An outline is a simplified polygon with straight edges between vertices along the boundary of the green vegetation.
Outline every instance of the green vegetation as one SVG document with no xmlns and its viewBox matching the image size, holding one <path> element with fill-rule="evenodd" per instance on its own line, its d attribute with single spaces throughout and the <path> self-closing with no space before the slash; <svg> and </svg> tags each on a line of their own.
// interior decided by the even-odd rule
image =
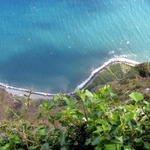
<svg viewBox="0 0 150 150">
<path fill-rule="evenodd" d="M 118 64 L 113 64 L 102 71 L 95 76 L 89 84 L 88 82 L 88 84 L 85 88 L 89 90 L 94 91 L 98 89 L 103 86 L 109 82 L 115 81 L 118 80 L 125 78 L 127 73 L 128 73 L 131 69 L 133 73 L 133 68 L 135 68 L 126 64 L 116 63 Z"/>
<path fill-rule="evenodd" d="M 113 88 L 109 85 L 107 85 L 95 92 L 91 92 L 87 90 L 77 90 L 75 95 L 71 96 L 60 94 L 55 96 L 50 100 L 46 100 L 40 104 L 36 104 L 38 111 L 33 119 L 24 119 L 24 114 L 20 113 L 16 113 L 10 120 L 6 119 L 1 120 L 0 125 L 0 150 L 69 150 L 150 150 L 150 99 L 146 97 L 142 94 L 136 91 L 130 92 L 126 100 L 122 101 L 121 105 L 117 94 L 113 93 Z M 25 106 L 29 108 L 31 104 Z M 25 111 L 29 110 L 27 108 Z"/>
<path fill-rule="evenodd" d="M 77 90 L 75 94 L 71 96 L 60 94 L 55 96 L 50 100 L 42 100 L 44 99 L 35 100 L 31 99 L 30 95 L 26 97 L 15 97 L 8 93 L 4 90 L 0 89 L 0 150 L 150 150 L 150 63 L 143 63 L 134 67 L 124 64 L 118 64 L 113 64 L 95 76 L 91 82 L 87 86 L 85 90 Z"/>
<path fill-rule="evenodd" d="M 146 63 L 142 63 L 136 66 L 135 68 L 139 73 L 140 76 L 145 77 L 149 77 L 150 75 L 150 63 L 148 62 L 144 62 Z"/>
<path fill-rule="evenodd" d="M 135 89 L 136 89 L 136 87 L 133 86 L 132 83 L 136 82 L 137 85 L 137 89 L 141 87 L 142 87 L 146 86 L 145 88 L 149 88 L 149 86 L 147 87 L 147 83 L 150 83 L 149 81 L 150 79 L 150 63 L 146 62 L 144 63 L 142 63 L 135 66 L 134 67 L 126 64 L 120 63 L 110 65 L 112 66 L 107 67 L 102 71 L 97 74 L 91 81 L 91 82 L 88 83 L 85 88 L 91 91 L 95 91 L 102 87 L 106 84 L 110 84 L 114 86 L 112 87 L 118 87 L 118 89 L 123 91 L 123 89 L 121 89 L 117 86 L 119 86 L 119 84 L 124 85 L 124 83 L 128 86 L 130 90 Z M 141 84 L 144 83 L 144 85 Z M 131 87 L 131 88 L 129 87 L 130 85 Z M 124 87 L 125 89 L 127 88 L 125 87 Z M 140 83 L 139 81 L 140 79 Z"/>
</svg>

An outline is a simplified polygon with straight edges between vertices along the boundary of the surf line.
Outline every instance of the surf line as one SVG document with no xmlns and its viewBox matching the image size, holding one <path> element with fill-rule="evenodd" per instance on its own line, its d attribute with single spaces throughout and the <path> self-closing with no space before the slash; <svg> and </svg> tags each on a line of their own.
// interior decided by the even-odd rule
<svg viewBox="0 0 150 150">
<path fill-rule="evenodd" d="M 111 64 L 121 63 L 126 64 L 131 66 L 135 66 L 135 65 L 139 64 L 139 62 L 125 58 L 126 57 L 117 57 L 110 59 L 102 65 L 101 66 L 97 68 L 92 71 L 89 77 L 76 87 L 75 89 L 84 89 L 98 73 L 102 71 L 109 66 L 113 65 Z M 14 95 L 25 96 L 29 94 L 31 94 L 31 98 L 50 98 L 60 93 L 53 94 L 51 93 L 40 92 L 36 92 L 29 89 L 18 88 L 16 87 L 11 86 L 1 83 L 0 84 L 0 88 L 2 88 L 9 92 L 10 93 Z M 71 95 L 75 92 L 72 92 L 68 93 L 62 93 L 68 95 Z"/>
<path fill-rule="evenodd" d="M 112 65 L 112 64 L 121 63 L 126 64 L 131 66 L 135 66 L 135 65 L 139 64 L 139 62 L 132 60 L 122 57 L 117 57 L 113 58 L 104 63 L 103 65 L 93 70 L 88 78 L 76 87 L 76 89 L 81 89 L 85 88 L 88 83 L 91 82 L 91 81 L 95 76 L 106 68 Z"/>
</svg>

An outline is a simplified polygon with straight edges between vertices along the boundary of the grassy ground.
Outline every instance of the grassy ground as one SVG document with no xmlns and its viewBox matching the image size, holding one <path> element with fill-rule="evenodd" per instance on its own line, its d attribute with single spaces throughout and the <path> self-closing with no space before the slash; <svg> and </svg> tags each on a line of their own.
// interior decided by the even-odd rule
<svg viewBox="0 0 150 150">
<path fill-rule="evenodd" d="M 118 64 L 114 64 L 108 67 L 96 75 L 93 79 L 93 80 L 85 87 L 89 90 L 93 91 L 98 88 L 101 87 L 109 82 L 111 82 L 115 80 L 115 81 L 118 80 L 119 80 L 125 77 L 125 76 L 133 67 L 130 66 L 125 64 L 120 64 L 120 63 Z"/>
</svg>

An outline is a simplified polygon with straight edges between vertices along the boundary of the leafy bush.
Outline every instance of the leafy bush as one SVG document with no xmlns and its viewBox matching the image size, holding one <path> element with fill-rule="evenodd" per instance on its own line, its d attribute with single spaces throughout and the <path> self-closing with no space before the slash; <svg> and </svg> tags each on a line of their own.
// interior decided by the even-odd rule
<svg viewBox="0 0 150 150">
<path fill-rule="evenodd" d="M 50 100 L 45 101 L 38 107 L 42 110 L 38 117 L 38 124 L 31 123 L 21 119 L 19 120 L 15 120 L 8 124 L 7 122 L 0 125 L 0 132 L 6 136 L 0 138 L 0 150 L 68 150 L 112 150 L 150 150 L 150 113 L 150 105 L 149 101 L 144 99 L 144 96 L 140 93 L 134 92 L 129 95 L 131 101 L 127 104 L 120 106 L 116 105 L 118 101 L 116 99 L 117 95 L 112 92 L 111 86 L 107 85 L 94 93 L 92 93 L 87 90 L 77 90 L 75 96 L 69 96 L 61 94 L 55 96 Z"/>
</svg>

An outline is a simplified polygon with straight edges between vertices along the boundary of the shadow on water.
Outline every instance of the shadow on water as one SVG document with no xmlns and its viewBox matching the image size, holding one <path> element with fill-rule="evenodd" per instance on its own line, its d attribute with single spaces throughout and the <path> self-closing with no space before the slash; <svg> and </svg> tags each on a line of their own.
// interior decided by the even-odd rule
<svg viewBox="0 0 150 150">
<path fill-rule="evenodd" d="M 46 92 L 48 89 L 48 92 L 53 92 L 64 91 L 64 92 L 73 90 L 76 86 L 76 84 L 82 82 L 79 80 L 84 80 L 87 76 L 87 72 L 91 73 L 90 72 L 91 64 L 99 64 L 104 61 L 104 56 L 108 57 L 106 51 L 96 52 L 98 53 L 82 54 L 84 55 L 77 53 L 73 52 L 73 50 L 66 53 L 58 50 L 52 52 L 52 49 L 48 47 L 44 46 L 38 46 L 40 47 L 35 47 L 35 49 L 31 49 L 30 51 L 26 51 L 22 53 L 18 54 L 14 56 L 8 60 L 0 63 L 0 70 L 3 70 L 0 75 L 1 75 L 1 81 L 6 81 L 12 85 L 13 85 L 26 88 L 35 88 L 35 90 L 40 90 Z"/>
</svg>

